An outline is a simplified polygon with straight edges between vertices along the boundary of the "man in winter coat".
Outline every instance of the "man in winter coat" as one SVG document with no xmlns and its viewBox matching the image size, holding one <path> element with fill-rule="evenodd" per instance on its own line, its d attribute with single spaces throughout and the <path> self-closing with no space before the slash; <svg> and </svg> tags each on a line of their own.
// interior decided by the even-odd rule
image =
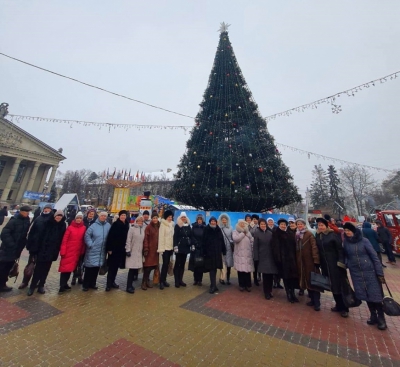
<svg viewBox="0 0 400 367">
<path fill-rule="evenodd" d="M 386 267 L 386 265 L 383 265 L 381 251 L 379 243 L 379 239 L 377 231 L 373 230 L 371 224 L 371 223 L 365 221 L 362 226 L 362 233 L 363 237 L 368 239 L 374 249 L 377 253 L 377 255 L 383 267 Z"/>
<path fill-rule="evenodd" d="M 392 242 L 392 237 L 391 233 L 388 229 L 388 228 L 384 227 L 381 221 L 376 221 L 377 227 L 377 231 L 379 239 L 379 241 L 383 246 L 387 255 L 388 259 L 387 263 L 394 265 L 396 264 L 396 261 L 391 244 Z"/>
<path fill-rule="evenodd" d="M 0 227 L 4 222 L 4 218 L 8 216 L 8 213 L 7 206 L 5 206 L 1 209 L 0 210 Z"/>
<path fill-rule="evenodd" d="M 31 227 L 29 230 L 27 242 L 27 249 L 30 255 L 28 261 L 27 268 L 32 262 L 36 262 L 36 257 L 37 253 L 35 249 L 38 249 L 40 245 L 39 242 L 41 237 L 47 221 L 52 217 L 51 212 L 52 214 L 52 207 L 50 204 L 46 204 L 41 213 L 37 218 L 33 220 Z M 29 283 L 30 279 L 24 276 L 22 282 L 18 288 L 23 289 L 27 287 Z"/>
<path fill-rule="evenodd" d="M 26 245 L 26 238 L 30 223 L 29 213 L 32 209 L 27 205 L 21 207 L 19 214 L 17 218 L 12 218 L 3 229 L 0 237 L 1 241 L 0 252 L 0 292 L 7 292 L 12 290 L 12 288 L 7 286 L 6 283 L 8 279 L 8 275 L 15 262 L 20 256 L 22 251 Z"/>
<path fill-rule="evenodd" d="M 106 244 L 107 236 L 111 226 L 107 221 L 107 212 L 100 212 L 99 216 L 95 223 L 87 229 L 84 238 L 86 246 L 86 250 L 84 263 L 85 267 L 85 271 L 82 290 L 87 292 L 90 288 L 95 290 L 99 289 L 96 285 L 97 278 L 100 268 L 104 264 L 105 260 Z"/>
</svg>

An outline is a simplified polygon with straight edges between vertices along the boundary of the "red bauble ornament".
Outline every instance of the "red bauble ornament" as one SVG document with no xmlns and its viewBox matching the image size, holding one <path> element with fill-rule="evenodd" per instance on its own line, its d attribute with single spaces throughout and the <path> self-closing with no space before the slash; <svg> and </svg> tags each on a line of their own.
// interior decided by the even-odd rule
<svg viewBox="0 0 400 367">
<path fill-rule="evenodd" d="M 211 132 L 208 134 L 212 135 L 214 133 Z"/>
<path fill-rule="evenodd" d="M 260 167 L 258 170 L 260 171 L 258 172 L 263 172 L 263 168 Z"/>
</svg>

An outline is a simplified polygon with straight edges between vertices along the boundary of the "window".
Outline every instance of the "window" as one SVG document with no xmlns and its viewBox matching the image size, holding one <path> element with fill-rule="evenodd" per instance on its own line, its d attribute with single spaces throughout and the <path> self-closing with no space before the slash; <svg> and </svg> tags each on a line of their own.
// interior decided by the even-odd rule
<svg viewBox="0 0 400 367">
<path fill-rule="evenodd" d="M 22 179 L 23 179 L 26 168 L 26 164 L 20 164 L 17 171 L 14 181 L 14 182 L 19 183 L 21 183 Z"/>
<path fill-rule="evenodd" d="M 400 225 L 400 214 L 396 214 L 395 216 L 397 220 L 397 225 Z"/>
<path fill-rule="evenodd" d="M 393 215 L 391 214 L 384 214 L 385 221 L 388 227 L 393 227 L 394 225 Z"/>
<path fill-rule="evenodd" d="M 13 190 L 10 190 L 7 197 L 7 200 L 11 200 L 12 194 L 13 194 Z"/>
<path fill-rule="evenodd" d="M 0 178 L 1 176 L 6 164 L 6 161 L 4 160 L 0 160 Z"/>
</svg>

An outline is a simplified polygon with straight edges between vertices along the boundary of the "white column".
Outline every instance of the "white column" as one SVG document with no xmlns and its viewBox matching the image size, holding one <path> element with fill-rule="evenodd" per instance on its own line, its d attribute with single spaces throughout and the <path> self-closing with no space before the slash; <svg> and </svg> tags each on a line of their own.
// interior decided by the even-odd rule
<svg viewBox="0 0 400 367">
<path fill-rule="evenodd" d="M 44 170 L 43 176 L 38 189 L 38 192 L 42 192 L 45 184 L 48 173 L 48 172 L 50 168 L 49 166 L 46 166 Z"/>
<path fill-rule="evenodd" d="M 9 193 L 10 191 L 16 175 L 17 171 L 22 159 L 20 158 L 16 158 L 15 160 L 5 187 L 2 194 L 1 199 L 1 201 L 6 201 Z"/>
<path fill-rule="evenodd" d="M 56 173 L 57 170 L 59 166 L 54 165 L 53 167 L 52 165 L 52 170 L 48 183 L 48 191 L 50 192 L 51 189 L 54 182 L 55 177 Z"/>
<path fill-rule="evenodd" d="M 37 175 L 38 170 L 41 163 L 39 162 L 35 162 L 34 166 L 29 179 L 26 189 L 26 191 L 31 191 L 33 187 L 34 182 Z"/>
</svg>

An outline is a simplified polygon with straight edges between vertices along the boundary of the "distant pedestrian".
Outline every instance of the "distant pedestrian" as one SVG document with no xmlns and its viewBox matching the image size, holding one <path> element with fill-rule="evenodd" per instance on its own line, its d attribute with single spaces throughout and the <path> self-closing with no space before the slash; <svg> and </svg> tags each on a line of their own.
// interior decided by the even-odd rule
<svg viewBox="0 0 400 367">
<path fill-rule="evenodd" d="M 156 269 L 159 265 L 159 256 L 158 252 L 159 232 L 160 224 L 158 218 L 158 213 L 155 211 L 153 211 L 151 217 L 151 222 L 146 227 L 145 232 L 145 236 L 143 246 L 143 255 L 144 259 L 143 266 L 143 278 L 141 287 L 143 291 L 149 288 L 153 288 L 153 286 L 150 282 L 150 275 L 151 271 Z"/>
<path fill-rule="evenodd" d="M 377 253 L 377 255 L 382 265 L 382 267 L 386 267 L 387 266 L 382 263 L 382 257 L 381 250 L 379 242 L 379 239 L 378 232 L 372 229 L 371 223 L 365 221 L 362 226 L 362 228 L 361 232 L 363 237 L 367 239 L 371 244 L 374 249 Z"/>
<path fill-rule="evenodd" d="M 396 259 L 393 253 L 392 244 L 391 246 L 392 241 L 392 237 L 391 233 L 388 229 L 387 227 L 384 227 L 381 221 L 377 221 L 376 220 L 378 237 L 380 244 L 381 242 L 383 246 L 387 255 L 388 259 L 387 263 L 391 264 L 392 265 L 396 265 Z"/>
<path fill-rule="evenodd" d="M 203 277 L 204 269 L 204 265 L 200 266 L 195 263 L 195 259 L 199 257 L 203 257 L 204 232 L 206 225 L 202 214 L 198 214 L 196 217 L 196 221 L 192 225 L 192 230 L 194 241 L 195 250 L 191 251 L 189 260 L 188 269 L 193 272 L 194 281 L 193 285 L 202 286 Z"/>
<path fill-rule="evenodd" d="M 173 252 L 173 240 L 175 223 L 173 221 L 173 211 L 167 210 L 163 213 L 163 217 L 161 220 L 159 231 L 158 248 L 157 252 L 162 255 L 162 261 L 163 261 L 161 270 L 159 287 L 161 291 L 165 287 L 169 287 L 171 285 L 166 281 L 169 266 Z"/>
<path fill-rule="evenodd" d="M 230 285 L 231 268 L 234 266 L 233 257 L 233 249 L 234 245 L 233 241 L 232 236 L 233 229 L 231 225 L 231 221 L 229 215 L 226 213 L 224 213 L 219 216 L 218 220 L 218 224 L 221 229 L 224 239 L 226 253 L 223 257 L 223 268 L 220 273 L 219 283 L 224 285 L 225 284 Z"/>
<path fill-rule="evenodd" d="M 85 248 L 84 237 L 86 228 L 83 222 L 83 216 L 82 212 L 78 212 L 75 217 L 75 219 L 68 227 L 63 237 L 60 250 L 61 261 L 59 266 L 60 278 L 60 286 L 59 293 L 62 293 L 72 288 L 68 284 L 68 282 L 72 272 L 76 271 L 77 266 L 81 258 L 85 252 Z M 81 262 L 79 272 L 82 272 L 82 264 Z"/>
</svg>

